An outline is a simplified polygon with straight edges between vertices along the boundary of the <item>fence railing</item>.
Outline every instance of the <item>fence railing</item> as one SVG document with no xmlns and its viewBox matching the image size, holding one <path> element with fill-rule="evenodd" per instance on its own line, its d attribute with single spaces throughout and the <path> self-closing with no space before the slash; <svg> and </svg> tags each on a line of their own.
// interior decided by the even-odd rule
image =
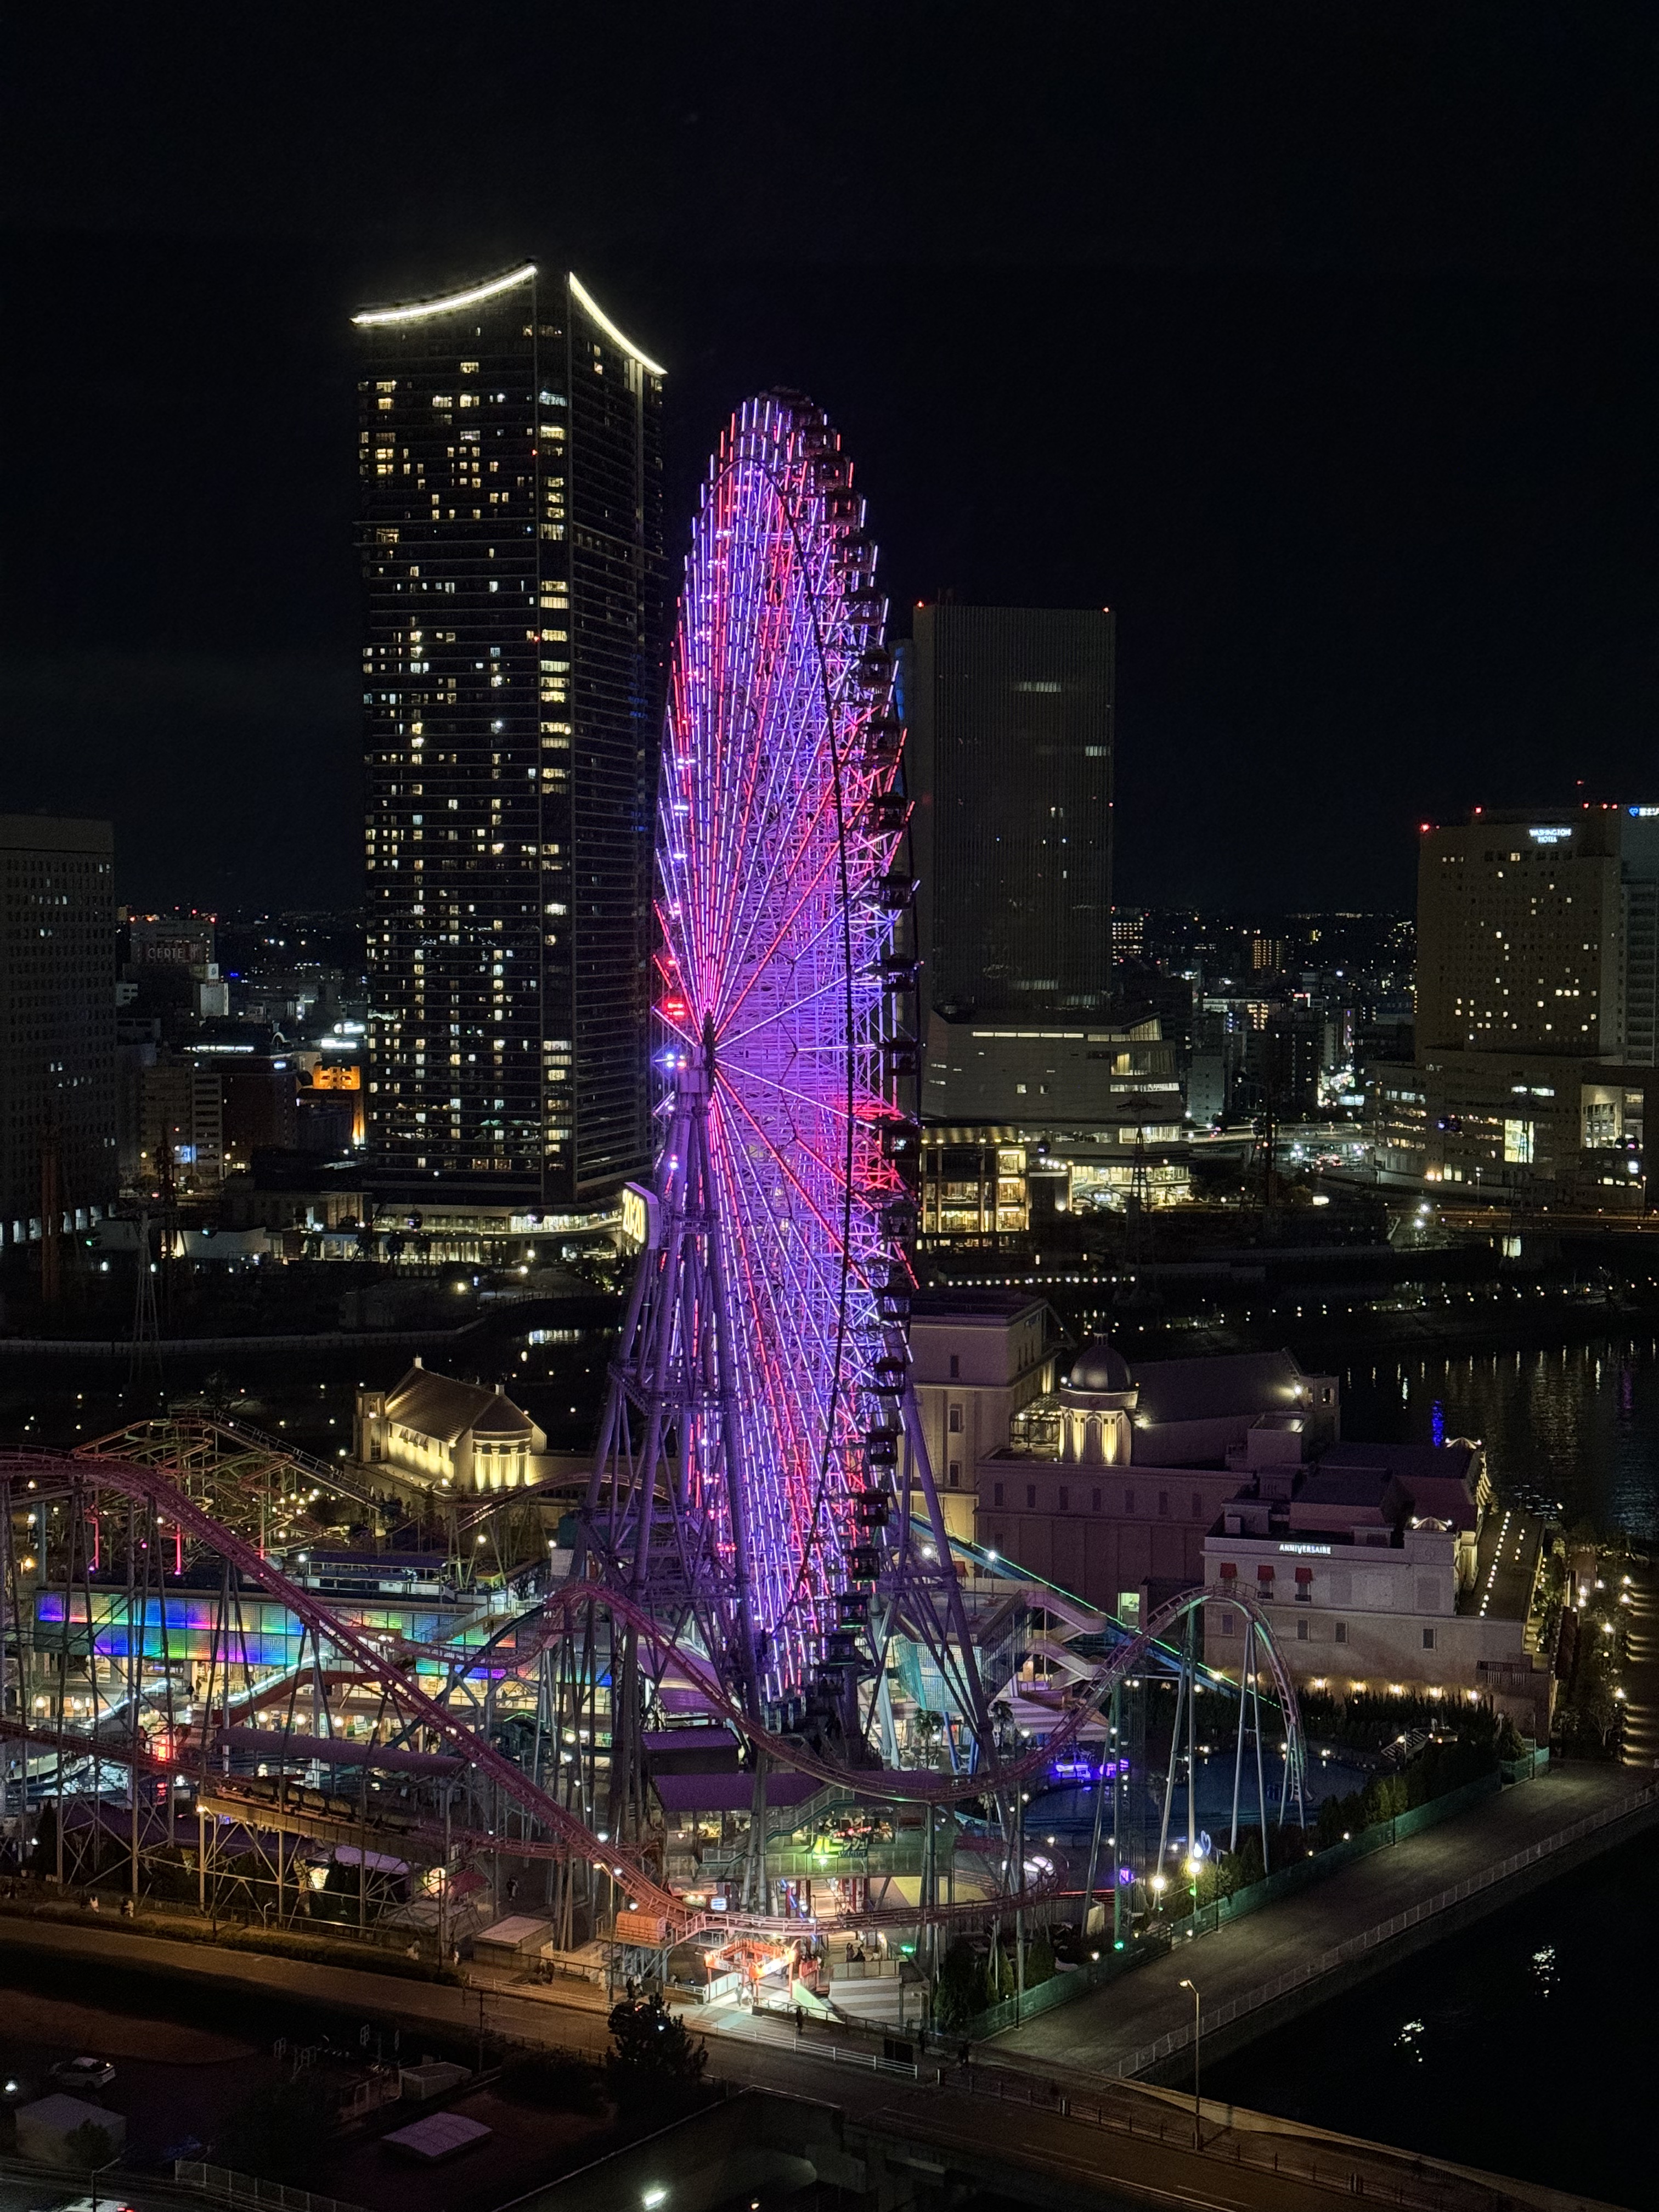
<svg viewBox="0 0 1659 2212">
<path fill-rule="evenodd" d="M 370 1481 L 351 1470 L 346 1462 L 325 1461 L 240 1419 L 230 1416 L 219 1416 L 216 1425 L 236 1439 L 278 1454 L 336 1488 L 364 1502 L 373 1502 L 374 1494 Z"/>
<path fill-rule="evenodd" d="M 1373 2146 L 1367 2160 L 1321 2148 L 1311 2141 L 1231 2124 L 1224 2108 L 1206 2106 L 1198 2148 L 1214 2163 L 1283 2177 L 1406 2212 L 1533 2212 L 1534 2202 L 1462 2173 L 1446 2172 L 1405 2152 L 1392 2156 L 1385 2145 Z M 1190 2108 L 1159 2107 L 1134 2093 L 1082 2097 L 1029 2076 L 975 2063 L 970 2076 L 942 2073 L 938 2086 L 945 2092 L 981 2099 L 987 2095 L 1146 2142 L 1194 2148 L 1194 2122 Z"/>
<path fill-rule="evenodd" d="M 364 2208 L 326 2196 L 319 2195 L 203 2163 L 178 2160 L 173 2163 L 173 2179 L 179 2184 L 215 2197 L 228 2205 L 267 2208 L 267 2212 L 364 2212 Z"/>
<path fill-rule="evenodd" d="M 1244 2015 L 1375 1949 L 1422 1923 L 1553 1856 L 1589 1834 L 1659 1802 L 1659 1784 L 1591 1814 L 1331 1948 L 1316 1957 L 1201 2014 L 1197 2033 L 1215 2033 Z M 1115 2069 L 1120 2075 L 1133 2076 L 1189 2045 L 1194 2035 L 1190 2023 L 1134 2051 Z"/>
</svg>

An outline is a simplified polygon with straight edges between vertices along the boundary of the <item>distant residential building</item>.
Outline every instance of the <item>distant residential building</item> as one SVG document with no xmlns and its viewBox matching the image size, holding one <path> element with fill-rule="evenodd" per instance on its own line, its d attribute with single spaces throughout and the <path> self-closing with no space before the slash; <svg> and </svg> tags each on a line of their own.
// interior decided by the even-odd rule
<svg viewBox="0 0 1659 2212">
<path fill-rule="evenodd" d="M 1407 1125 L 1420 1109 L 1421 1179 L 1514 1198 L 1543 1197 L 1607 1210 L 1630 1210 L 1644 1201 L 1650 1097 L 1658 1088 L 1653 922 L 1659 911 L 1659 806 L 1639 805 L 1475 814 L 1467 824 L 1424 830 L 1419 851 L 1419 961 L 1413 1082 L 1386 1062 L 1373 1066 L 1370 1088 L 1374 1139 L 1385 1173 L 1407 1175 L 1417 1134 Z"/>
<path fill-rule="evenodd" d="M 1125 1025 L 995 1019 L 950 1020 L 936 1011 L 929 1018 L 921 1097 L 927 1121 L 1020 1122 L 1035 1130 L 1071 1129 L 1123 1131 L 1131 1143 L 1137 1130 L 1157 1140 L 1170 1141 L 1182 1133 L 1185 1104 L 1173 1045 L 1163 1040 L 1156 1018 Z"/>
<path fill-rule="evenodd" d="M 1191 1054 L 1188 1075 L 1187 1115 L 1195 1129 L 1203 1130 L 1220 1124 L 1226 1119 L 1231 1095 L 1230 1060 L 1223 1043 L 1195 1045 Z"/>
<path fill-rule="evenodd" d="M 915 609 L 913 644 L 903 656 L 903 708 L 909 728 L 906 769 L 915 805 L 913 830 L 919 878 L 918 927 L 928 1005 L 950 1015 L 1094 1016 L 1106 1012 L 1111 993 L 1114 625 L 1110 611 L 1003 609 L 942 605 Z"/>
<path fill-rule="evenodd" d="M 1414 1066 L 1377 1062 L 1370 1070 L 1366 1101 L 1366 1121 L 1376 1165 L 1382 1176 L 1413 1182 L 1423 1179 L 1427 1161 L 1426 1091 L 1424 1079 Z"/>
<path fill-rule="evenodd" d="M 368 786 L 368 1147 L 391 1176 L 469 1181 L 507 1203 L 566 1208 L 605 1198 L 649 1168 L 652 1146 L 647 1062 L 652 846 L 669 590 L 663 543 L 662 368 L 620 331 L 574 277 L 544 276 L 528 264 L 439 295 L 358 313 L 362 563 L 366 601 L 363 677 Z"/>
<path fill-rule="evenodd" d="M 298 1147 L 297 1073 L 286 1055 L 261 1060 L 228 1062 L 220 1070 L 225 1172 L 237 1172 L 251 1168 L 256 1152 L 291 1151 Z"/>
<path fill-rule="evenodd" d="M 1111 945 L 1115 963 L 1121 963 L 1125 961 L 1139 961 L 1145 957 L 1147 915 L 1144 908 L 1115 906 L 1111 912 Z"/>
<path fill-rule="evenodd" d="M 137 1150 L 132 1186 L 137 1194 L 153 1196 L 166 1190 L 180 1198 L 204 1198 L 218 1194 L 225 1173 L 224 1101 L 219 1067 L 185 1054 L 152 1048 L 135 1071 Z"/>
<path fill-rule="evenodd" d="M 106 1212 L 117 1189 L 116 1012 L 112 832 L 108 823 L 41 816 L 0 815 L 0 1252 L 9 1252 L 86 1225 Z"/>
</svg>

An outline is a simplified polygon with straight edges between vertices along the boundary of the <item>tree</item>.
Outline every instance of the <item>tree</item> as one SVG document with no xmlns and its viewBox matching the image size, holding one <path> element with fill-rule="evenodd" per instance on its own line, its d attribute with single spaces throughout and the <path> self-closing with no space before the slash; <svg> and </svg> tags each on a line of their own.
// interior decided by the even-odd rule
<svg viewBox="0 0 1659 2212">
<path fill-rule="evenodd" d="M 303 2184 L 311 2179 L 336 2118 L 325 2084 L 314 2073 L 304 2072 L 289 2080 L 278 2081 L 255 2094 L 234 2116 L 216 2149 L 219 2160 L 228 2168 L 270 2180 Z"/>
<path fill-rule="evenodd" d="M 1027 1946 L 1025 1963 L 1025 1987 L 1029 1990 L 1052 1978 L 1055 1971 L 1055 1959 L 1051 1940 L 1046 1929 L 1040 1929 Z"/>
<path fill-rule="evenodd" d="M 112 2130 L 87 2120 L 68 2133 L 64 2138 L 64 2149 L 72 2166 L 89 2174 L 111 2162 L 117 2154 L 117 2144 Z"/>
<path fill-rule="evenodd" d="M 978 1954 L 965 1939 L 959 1937 L 950 1945 L 940 1969 L 935 2003 L 938 2023 L 947 2031 L 961 2028 L 988 2007 L 986 1969 Z"/>
<path fill-rule="evenodd" d="M 541 2053 L 527 2053 L 510 2063 L 503 2073 L 502 2091 L 514 2100 L 544 2109 L 582 2114 L 594 2114 L 604 2108 L 603 2079 L 599 2068 L 585 2061 Z"/>
<path fill-rule="evenodd" d="M 608 2016 L 612 2044 L 604 2060 L 607 2084 L 618 2103 L 632 2103 L 645 2096 L 673 2103 L 693 2101 L 707 2063 L 707 2049 L 701 2044 L 694 2045 L 683 2021 L 671 2014 L 659 1994 L 617 2004 Z"/>
</svg>

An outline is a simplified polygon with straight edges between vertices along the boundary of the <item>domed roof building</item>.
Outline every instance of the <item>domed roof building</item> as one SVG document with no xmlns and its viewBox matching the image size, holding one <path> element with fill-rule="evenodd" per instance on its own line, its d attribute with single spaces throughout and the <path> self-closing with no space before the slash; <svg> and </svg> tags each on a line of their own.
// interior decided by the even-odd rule
<svg viewBox="0 0 1659 2212">
<path fill-rule="evenodd" d="M 1106 1337 L 1094 1336 L 1085 1340 L 1061 1388 L 1073 1396 L 1127 1398 L 1133 1407 L 1136 1389 L 1127 1360 Z"/>
<path fill-rule="evenodd" d="M 1127 1359 L 1107 1338 L 1095 1335 L 1083 1343 L 1059 1392 L 1060 1457 L 1066 1462 L 1122 1464 L 1131 1456 L 1130 1422 L 1139 1394 Z"/>
</svg>

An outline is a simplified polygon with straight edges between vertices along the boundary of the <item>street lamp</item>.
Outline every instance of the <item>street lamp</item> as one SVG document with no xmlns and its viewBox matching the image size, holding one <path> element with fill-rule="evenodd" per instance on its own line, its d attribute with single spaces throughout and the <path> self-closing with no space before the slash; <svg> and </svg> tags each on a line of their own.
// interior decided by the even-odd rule
<svg viewBox="0 0 1659 2212">
<path fill-rule="evenodd" d="M 1190 1990 L 1194 1998 L 1194 2149 L 1201 2149 L 1201 2112 L 1200 2083 L 1200 2041 L 1201 2024 L 1200 1994 L 1196 1986 L 1191 1980 L 1183 1978 L 1178 1985 L 1182 1988 Z"/>
</svg>

